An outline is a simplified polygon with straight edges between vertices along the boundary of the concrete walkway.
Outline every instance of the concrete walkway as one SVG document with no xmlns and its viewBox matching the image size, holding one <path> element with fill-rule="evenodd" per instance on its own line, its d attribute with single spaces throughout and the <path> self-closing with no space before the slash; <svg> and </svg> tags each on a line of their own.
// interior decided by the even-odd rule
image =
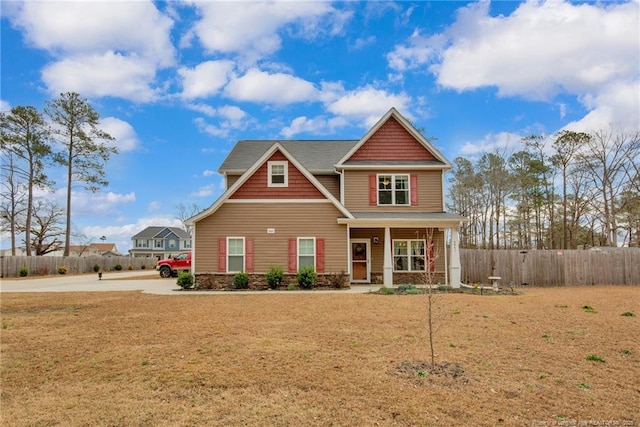
<svg viewBox="0 0 640 427">
<path fill-rule="evenodd" d="M 171 295 L 235 295 L 258 294 L 263 295 L 301 293 L 313 294 L 320 293 L 366 293 L 380 289 L 380 285 L 355 285 L 348 289 L 341 290 L 293 291 L 284 290 L 278 291 L 201 291 L 188 292 L 182 291 L 176 284 L 176 278 L 160 279 L 156 271 L 140 271 L 128 272 L 114 272 L 104 273 L 102 280 L 98 280 L 97 274 L 70 276 L 62 275 L 32 278 L 0 279 L 0 293 L 19 292 L 102 292 L 125 291 L 141 291 L 148 294 Z"/>
</svg>

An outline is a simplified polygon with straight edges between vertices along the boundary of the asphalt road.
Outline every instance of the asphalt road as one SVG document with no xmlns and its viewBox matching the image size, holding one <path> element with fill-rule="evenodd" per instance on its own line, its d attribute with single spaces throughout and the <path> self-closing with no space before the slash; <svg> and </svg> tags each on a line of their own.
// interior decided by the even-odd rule
<svg viewBox="0 0 640 427">
<path fill-rule="evenodd" d="M 159 278 L 159 273 L 152 271 L 128 271 L 124 272 L 112 272 L 104 273 L 101 281 L 96 274 L 71 276 L 62 275 L 32 278 L 0 279 L 0 293 L 19 292 L 103 292 L 126 291 L 140 291 L 151 294 L 172 295 L 210 295 L 233 294 L 270 294 L 300 292 L 309 293 L 365 293 L 379 289 L 380 285 L 359 285 L 343 290 L 291 291 L 286 290 L 280 291 L 202 291 L 186 292 L 181 290 L 176 284 L 176 278 L 164 279 Z"/>
</svg>

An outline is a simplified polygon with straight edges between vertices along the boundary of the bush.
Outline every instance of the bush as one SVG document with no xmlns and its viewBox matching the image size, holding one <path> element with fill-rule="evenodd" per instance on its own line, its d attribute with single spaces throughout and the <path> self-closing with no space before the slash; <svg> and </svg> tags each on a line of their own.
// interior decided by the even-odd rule
<svg viewBox="0 0 640 427">
<path fill-rule="evenodd" d="M 64 266 L 59 266 L 58 269 L 58 273 L 62 275 L 66 274 L 68 270 L 68 267 Z"/>
<path fill-rule="evenodd" d="M 100 266 L 97 264 L 96 263 L 93 267 L 93 271 L 96 272 L 96 273 L 100 271 Z"/>
<path fill-rule="evenodd" d="M 132 271 L 133 269 L 134 271 L 134 267 L 131 265 L 129 265 L 128 268 L 128 270 Z"/>
<path fill-rule="evenodd" d="M 28 269 L 25 267 L 24 267 L 19 270 L 19 275 L 20 277 L 24 277 L 28 276 Z"/>
<path fill-rule="evenodd" d="M 143 264 L 141 267 L 142 270 L 145 270 L 146 268 L 147 267 Z"/>
<path fill-rule="evenodd" d="M 240 272 L 235 275 L 233 279 L 233 287 L 236 289 L 247 289 L 249 285 L 249 277 L 248 273 L 244 272 Z"/>
<path fill-rule="evenodd" d="M 121 271 L 123 268 L 121 264 L 116 264 L 114 267 L 115 270 L 117 271 Z"/>
<path fill-rule="evenodd" d="M 272 265 L 266 275 L 266 279 L 268 286 L 272 289 L 276 289 L 282 282 L 284 276 L 282 267 L 273 267 Z"/>
<path fill-rule="evenodd" d="M 297 278 L 298 284 L 302 289 L 310 289 L 314 286 L 317 276 L 312 265 L 307 267 L 304 267 L 299 269 L 297 274 Z"/>
<path fill-rule="evenodd" d="M 194 283 L 194 279 L 193 275 L 187 272 L 179 272 L 178 275 L 177 281 L 177 285 L 183 289 L 189 289 L 193 287 Z"/>
</svg>

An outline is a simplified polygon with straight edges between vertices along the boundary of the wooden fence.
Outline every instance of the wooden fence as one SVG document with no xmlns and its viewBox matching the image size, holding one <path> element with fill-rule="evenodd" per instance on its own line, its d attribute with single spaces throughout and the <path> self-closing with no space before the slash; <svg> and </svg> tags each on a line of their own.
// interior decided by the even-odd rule
<svg viewBox="0 0 640 427">
<path fill-rule="evenodd" d="M 100 256 L 86 257 L 26 256 L 2 256 L 0 262 L 0 277 L 6 278 L 13 277 L 18 277 L 21 269 L 26 268 L 29 277 L 57 274 L 60 266 L 65 266 L 68 274 L 93 273 L 96 265 L 104 272 L 116 270 L 118 265 L 122 266 L 122 270 L 130 270 L 155 269 L 156 262 L 156 258 L 112 257 L 98 257 Z"/>
<path fill-rule="evenodd" d="M 489 283 L 488 276 L 501 276 L 501 286 L 515 285 L 548 286 L 583 285 L 640 285 L 640 248 L 607 248 L 600 250 L 489 250 L 461 249 L 461 280 L 466 283 Z"/>
</svg>

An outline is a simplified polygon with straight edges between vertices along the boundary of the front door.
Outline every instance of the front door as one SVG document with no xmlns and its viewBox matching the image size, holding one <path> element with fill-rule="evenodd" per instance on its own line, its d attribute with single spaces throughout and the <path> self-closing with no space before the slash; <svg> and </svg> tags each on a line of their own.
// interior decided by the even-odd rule
<svg viewBox="0 0 640 427">
<path fill-rule="evenodd" d="M 369 261 L 370 257 L 369 248 L 371 242 L 367 239 L 353 239 L 351 242 L 351 282 L 356 283 L 370 283 L 370 265 Z"/>
</svg>

